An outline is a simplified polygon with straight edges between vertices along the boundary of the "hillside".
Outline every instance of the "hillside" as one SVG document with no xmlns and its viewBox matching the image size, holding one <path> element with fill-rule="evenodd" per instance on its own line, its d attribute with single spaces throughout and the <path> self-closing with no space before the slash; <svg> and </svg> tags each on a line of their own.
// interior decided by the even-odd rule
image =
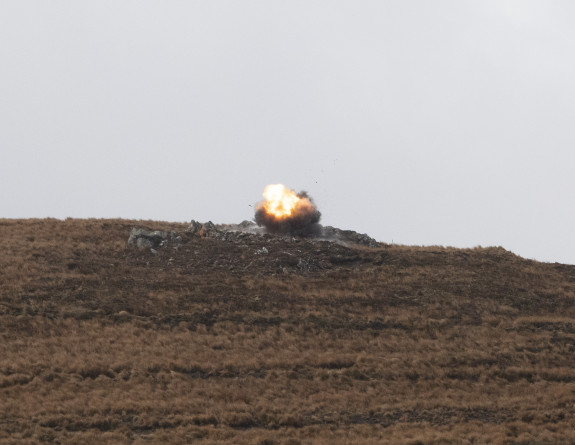
<svg viewBox="0 0 575 445">
<path fill-rule="evenodd" d="M 186 231 L 188 224 L 121 220 L 0 220 L 0 444 L 60 443 L 137 444 L 172 443 L 300 444 L 365 443 L 575 443 L 575 266 L 543 263 L 523 259 L 501 248 L 466 249 L 380 245 L 376 247 L 269 235 L 203 236 Z M 133 227 L 178 232 L 165 246 L 152 249 L 127 245 Z"/>
</svg>

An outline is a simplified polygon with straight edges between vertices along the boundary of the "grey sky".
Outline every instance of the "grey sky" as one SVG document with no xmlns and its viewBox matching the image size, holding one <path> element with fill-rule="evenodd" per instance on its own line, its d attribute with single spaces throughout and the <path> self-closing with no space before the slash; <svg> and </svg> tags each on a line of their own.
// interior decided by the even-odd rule
<svg viewBox="0 0 575 445">
<path fill-rule="evenodd" d="M 260 200 L 265 184 L 282 183 L 298 191 L 307 189 L 323 214 L 322 223 L 364 232 L 384 242 L 465 247 L 499 245 L 528 258 L 575 264 L 575 211 L 572 197 L 575 185 L 575 1 L 533 1 L 308 1 L 48 1 L 2 0 L 0 6 L 0 217 L 114 217 L 188 221 L 238 222 L 254 217 L 251 205 Z"/>
</svg>

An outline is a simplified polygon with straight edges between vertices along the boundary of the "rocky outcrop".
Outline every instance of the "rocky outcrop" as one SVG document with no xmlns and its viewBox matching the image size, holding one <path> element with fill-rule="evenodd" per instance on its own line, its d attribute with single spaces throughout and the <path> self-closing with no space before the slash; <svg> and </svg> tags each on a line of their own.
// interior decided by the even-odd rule
<svg viewBox="0 0 575 445">
<path fill-rule="evenodd" d="M 202 228 L 203 225 L 200 223 L 194 220 L 191 220 L 190 224 L 186 230 L 186 232 L 193 234 L 195 234 L 199 232 Z"/>
<path fill-rule="evenodd" d="M 135 246 L 141 248 L 149 248 L 154 249 L 163 247 L 167 247 L 171 244 L 172 246 L 178 248 L 182 243 L 182 238 L 175 232 L 170 233 L 163 231 L 151 231 L 141 228 L 133 228 L 128 239 L 128 245 Z"/>
<path fill-rule="evenodd" d="M 196 235 L 204 237 L 216 237 L 220 231 L 216 227 L 211 221 L 204 223 L 200 223 L 194 220 L 191 220 L 190 224 L 186 230 L 186 232 Z"/>
<path fill-rule="evenodd" d="M 370 247 L 376 247 L 381 244 L 366 234 L 361 234 L 351 230 L 343 230 L 329 226 L 323 226 L 318 237 L 318 238 L 337 242 L 353 244 L 358 244 Z"/>
<path fill-rule="evenodd" d="M 215 224 L 210 221 L 202 223 L 192 220 L 185 231 L 185 236 L 196 236 L 234 242 L 261 238 L 262 236 L 277 239 L 296 240 L 292 235 L 280 234 L 268 234 L 264 228 L 258 227 L 254 222 L 244 221 L 239 224 Z M 340 244 L 359 245 L 371 247 L 376 247 L 380 245 L 376 240 L 365 234 L 361 234 L 351 230 L 343 230 L 329 226 L 322 226 L 318 224 L 313 234 L 303 237 L 312 240 L 336 242 Z M 175 232 L 151 231 L 141 228 L 133 228 L 127 244 L 138 247 L 154 249 L 171 246 L 177 248 L 183 244 L 183 238 Z M 258 252 L 264 254 L 266 252 Z"/>
</svg>

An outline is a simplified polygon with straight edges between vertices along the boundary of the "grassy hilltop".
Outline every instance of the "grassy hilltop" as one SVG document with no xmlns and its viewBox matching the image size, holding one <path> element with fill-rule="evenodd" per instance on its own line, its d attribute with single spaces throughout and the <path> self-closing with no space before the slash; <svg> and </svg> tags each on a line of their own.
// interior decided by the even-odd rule
<svg viewBox="0 0 575 445">
<path fill-rule="evenodd" d="M 575 266 L 543 263 L 523 259 L 501 248 L 464 249 L 386 245 L 373 248 L 302 239 L 253 235 L 226 240 L 185 233 L 187 225 L 163 222 L 116 220 L 0 220 L 0 444 L 62 443 L 134 444 L 179 443 L 295 444 L 372 443 L 575 443 Z M 182 239 L 181 246 L 139 249 L 126 245 L 132 227 L 178 232 Z"/>
</svg>

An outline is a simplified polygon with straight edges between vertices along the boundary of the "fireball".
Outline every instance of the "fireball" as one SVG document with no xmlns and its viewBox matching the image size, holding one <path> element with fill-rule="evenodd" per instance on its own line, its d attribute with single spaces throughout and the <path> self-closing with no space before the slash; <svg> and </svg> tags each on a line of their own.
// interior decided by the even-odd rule
<svg viewBox="0 0 575 445">
<path fill-rule="evenodd" d="M 266 227 L 269 232 L 276 233 L 285 233 L 301 235 L 309 235 L 318 229 L 318 223 L 321 215 L 306 192 L 297 193 L 281 184 L 273 184 L 267 186 L 264 191 L 263 195 L 265 199 L 256 206 L 255 220 L 258 225 Z"/>
<path fill-rule="evenodd" d="M 293 190 L 289 190 L 282 184 L 276 184 L 272 185 L 268 185 L 265 189 L 263 195 L 265 199 L 262 205 L 265 207 L 266 212 L 274 216 L 279 219 L 292 215 L 298 203 L 301 199 Z"/>
</svg>

